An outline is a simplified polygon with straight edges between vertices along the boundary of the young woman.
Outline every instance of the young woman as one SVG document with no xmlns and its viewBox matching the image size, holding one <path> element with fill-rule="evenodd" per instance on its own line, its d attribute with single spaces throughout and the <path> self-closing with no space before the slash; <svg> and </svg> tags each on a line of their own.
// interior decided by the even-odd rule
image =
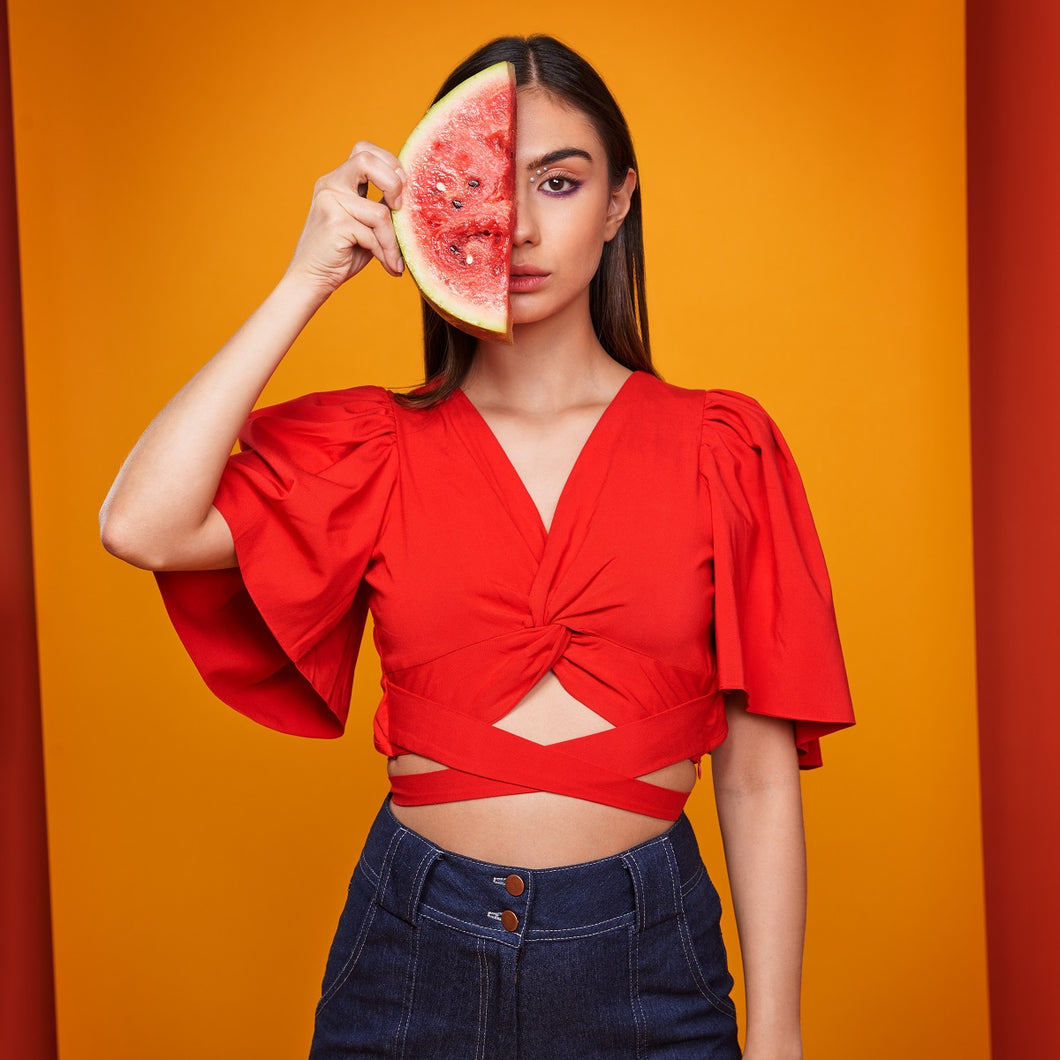
<svg viewBox="0 0 1060 1060">
<path fill-rule="evenodd" d="M 394 154 L 365 142 L 317 184 L 308 220 L 286 273 L 259 309 L 153 421 L 123 467 L 103 508 L 103 542 L 115 555 L 156 572 L 174 623 L 213 690 L 260 722 L 301 735 L 337 735 L 346 719 L 355 656 L 369 608 L 385 673 L 375 743 L 388 758 L 392 789 L 360 857 L 325 973 L 312 1057 L 740 1057 L 716 896 L 681 808 L 709 751 L 746 976 L 746 1059 L 800 1057 L 799 997 L 806 886 L 798 767 L 818 764 L 818 737 L 852 721 L 824 564 L 794 463 L 774 425 L 752 400 L 729 392 L 680 390 L 658 379 L 649 359 L 637 169 L 627 126 L 602 81 L 582 59 L 549 37 L 495 40 L 463 62 L 439 93 L 498 60 L 514 62 L 519 87 L 514 236 L 510 284 L 515 344 L 474 341 L 424 308 L 427 386 L 405 397 L 372 386 L 310 396 L 249 415 L 264 385 L 312 314 L 374 258 L 394 277 L 404 269 L 388 208 L 400 209 L 405 177 Z"/>
</svg>

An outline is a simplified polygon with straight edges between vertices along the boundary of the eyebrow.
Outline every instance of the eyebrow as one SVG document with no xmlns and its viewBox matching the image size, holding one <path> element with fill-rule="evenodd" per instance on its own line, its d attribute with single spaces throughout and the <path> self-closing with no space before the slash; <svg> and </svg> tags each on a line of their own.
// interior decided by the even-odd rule
<svg viewBox="0 0 1060 1060">
<path fill-rule="evenodd" d="M 572 147 L 567 147 L 552 151 L 527 164 L 527 170 L 540 169 L 571 157 L 583 158 L 591 163 L 593 159 L 591 155 L 583 149 Z"/>
</svg>

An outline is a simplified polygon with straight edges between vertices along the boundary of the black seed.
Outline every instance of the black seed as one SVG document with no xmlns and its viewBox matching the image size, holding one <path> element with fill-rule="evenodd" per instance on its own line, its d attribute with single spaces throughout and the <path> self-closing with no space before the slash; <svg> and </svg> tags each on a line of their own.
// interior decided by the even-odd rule
<svg viewBox="0 0 1060 1060">
<path fill-rule="evenodd" d="M 480 186 L 480 182 L 476 179 L 472 179 L 468 181 L 468 186 L 472 188 L 476 188 Z"/>
<path fill-rule="evenodd" d="M 449 248 L 450 252 L 454 254 L 458 254 L 460 249 L 455 245 L 451 245 Z"/>
<path fill-rule="evenodd" d="M 463 207 L 463 203 L 459 200 L 454 199 L 452 202 L 452 206 L 456 209 L 460 209 Z"/>
</svg>

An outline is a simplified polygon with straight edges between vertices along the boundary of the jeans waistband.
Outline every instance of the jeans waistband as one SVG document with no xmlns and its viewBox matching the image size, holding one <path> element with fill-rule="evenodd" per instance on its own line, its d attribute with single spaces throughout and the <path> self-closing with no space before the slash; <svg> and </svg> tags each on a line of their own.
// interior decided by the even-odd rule
<svg viewBox="0 0 1060 1060">
<path fill-rule="evenodd" d="M 560 938 L 610 929 L 622 920 L 642 929 L 679 914 L 682 891 L 687 892 L 704 871 L 693 829 L 684 815 L 662 835 L 610 857 L 558 868 L 535 869 L 484 862 L 443 849 L 399 822 L 385 802 L 366 840 L 360 866 L 376 889 L 377 902 L 391 913 L 414 925 L 421 916 L 514 947 L 528 940 Z"/>
</svg>

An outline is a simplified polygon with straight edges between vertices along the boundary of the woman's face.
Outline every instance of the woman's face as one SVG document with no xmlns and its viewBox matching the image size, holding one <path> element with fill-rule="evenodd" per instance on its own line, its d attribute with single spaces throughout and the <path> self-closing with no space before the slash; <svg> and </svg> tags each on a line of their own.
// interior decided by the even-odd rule
<svg viewBox="0 0 1060 1060">
<path fill-rule="evenodd" d="M 513 322 L 517 325 L 541 321 L 565 312 L 588 312 L 588 286 L 598 266 L 604 243 L 613 238 L 627 212 L 636 177 L 631 169 L 620 187 L 612 189 L 608 181 L 608 162 L 604 147 L 589 118 L 581 111 L 563 104 L 537 86 L 518 88 L 518 111 L 515 188 L 516 222 L 513 238 L 510 290 Z"/>
</svg>

